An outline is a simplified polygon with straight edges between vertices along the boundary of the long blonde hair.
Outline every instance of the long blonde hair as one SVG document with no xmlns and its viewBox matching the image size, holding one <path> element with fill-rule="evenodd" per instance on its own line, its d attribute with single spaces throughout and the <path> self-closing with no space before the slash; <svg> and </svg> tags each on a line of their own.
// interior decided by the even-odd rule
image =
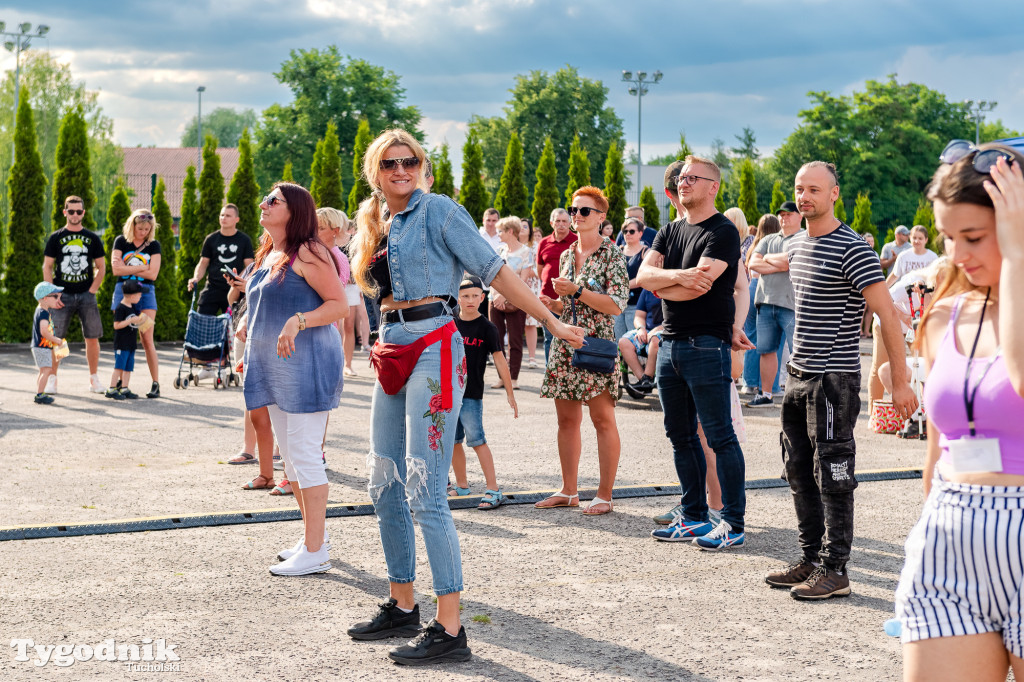
<svg viewBox="0 0 1024 682">
<path fill-rule="evenodd" d="M 393 146 L 408 146 L 419 160 L 416 184 L 418 188 L 427 191 L 424 173 L 426 155 L 421 145 L 411 134 L 404 130 L 395 128 L 384 131 L 369 145 L 363 159 L 362 173 L 372 190 L 371 195 L 360 203 L 356 218 L 357 232 L 353 240 L 351 267 L 354 281 L 367 294 L 375 296 L 379 288 L 369 275 L 370 262 L 385 233 L 385 222 L 382 218 L 382 208 L 385 202 L 379 179 L 380 165 L 386 151 Z"/>
<path fill-rule="evenodd" d="M 149 215 L 153 217 L 148 221 L 143 221 L 152 223 L 152 228 L 144 242 L 142 248 L 144 248 L 154 241 L 156 232 L 158 228 L 155 216 L 152 211 L 144 209 L 135 209 L 131 214 L 124 224 L 122 233 L 124 237 L 130 244 L 134 245 L 135 239 L 135 223 L 139 216 L 144 215 Z"/>
<path fill-rule="evenodd" d="M 741 243 L 746 239 L 749 228 L 748 223 L 742 210 L 738 207 L 731 207 L 724 212 L 725 217 L 733 223 L 738 231 Z"/>
</svg>

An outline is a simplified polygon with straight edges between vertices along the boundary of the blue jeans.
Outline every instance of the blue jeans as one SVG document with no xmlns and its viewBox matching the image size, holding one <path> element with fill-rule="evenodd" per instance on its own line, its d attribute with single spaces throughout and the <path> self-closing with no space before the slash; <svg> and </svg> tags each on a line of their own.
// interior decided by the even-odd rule
<svg viewBox="0 0 1024 682">
<path fill-rule="evenodd" d="M 440 408 L 441 342 L 434 343 L 423 351 L 404 387 L 394 395 L 385 394 L 379 382 L 375 384 L 372 399 L 368 489 L 376 512 L 390 583 L 409 583 L 415 580 L 415 559 L 414 514 L 422 532 L 433 579 L 434 593 L 439 596 L 462 591 L 463 585 L 460 549 L 447 498 L 447 481 L 465 382 L 465 356 L 462 337 L 456 332 L 451 340 L 453 408 L 447 412 Z M 380 327 L 381 342 L 406 345 L 448 323 L 449 315 L 420 321 L 386 324 Z"/>
<path fill-rule="evenodd" d="M 743 529 L 745 510 L 745 466 L 743 454 L 732 426 L 730 399 L 731 370 L 730 345 L 715 336 L 701 335 L 682 339 L 664 339 L 658 354 L 656 380 L 663 412 L 666 433 L 673 447 L 675 465 L 682 489 L 683 516 L 690 521 L 707 521 L 706 480 L 707 465 L 697 432 L 698 417 L 703 427 L 708 445 L 715 451 L 724 507 L 722 517 L 735 529 Z"/>
<path fill-rule="evenodd" d="M 777 352 L 781 360 L 782 346 L 784 341 L 792 353 L 792 348 L 795 325 L 795 310 L 770 304 L 762 304 L 757 314 L 757 352 L 762 355 Z"/>
<path fill-rule="evenodd" d="M 464 443 L 469 447 L 475 447 L 487 443 L 483 425 L 482 414 L 482 399 L 472 399 L 464 398 L 457 422 L 455 438 L 455 443 Z"/>
<path fill-rule="evenodd" d="M 549 358 L 551 345 L 554 338 L 552 332 L 542 327 L 544 334 L 544 343 L 545 365 L 546 366 L 548 362 Z"/>
<path fill-rule="evenodd" d="M 616 342 L 630 330 L 634 328 L 633 321 L 636 310 L 636 305 L 627 305 L 624 311 L 615 318 L 614 335 Z"/>
<path fill-rule="evenodd" d="M 755 351 L 749 351 L 744 353 L 744 361 L 742 379 L 745 386 L 749 387 L 760 388 L 759 354 Z M 750 342 L 756 345 L 757 341 L 757 311 L 754 302 L 758 279 L 751 279 L 749 288 L 750 300 L 748 311 L 744 324 L 743 330 Z"/>
</svg>

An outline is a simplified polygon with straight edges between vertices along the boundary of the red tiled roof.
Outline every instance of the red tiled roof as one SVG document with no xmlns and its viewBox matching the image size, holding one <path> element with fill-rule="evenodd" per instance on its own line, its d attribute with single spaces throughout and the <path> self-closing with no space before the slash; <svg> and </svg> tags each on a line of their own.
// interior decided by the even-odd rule
<svg viewBox="0 0 1024 682">
<path fill-rule="evenodd" d="M 189 165 L 196 166 L 198 159 L 197 148 L 157 148 L 127 147 L 122 149 L 125 184 L 135 192 L 131 202 L 133 208 L 149 207 L 148 200 L 152 192 L 152 174 L 163 178 L 166 185 L 166 196 L 173 216 L 179 219 L 182 196 L 182 188 L 186 175 L 186 170 Z M 225 182 L 225 196 L 231 179 L 238 165 L 239 153 L 238 148 L 217 148 L 221 166 L 220 170 Z"/>
</svg>

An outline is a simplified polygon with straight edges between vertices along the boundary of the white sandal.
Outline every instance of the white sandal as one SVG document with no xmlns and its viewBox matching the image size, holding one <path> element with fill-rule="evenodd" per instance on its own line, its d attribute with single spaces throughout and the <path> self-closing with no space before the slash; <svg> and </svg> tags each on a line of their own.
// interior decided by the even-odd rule
<svg viewBox="0 0 1024 682">
<path fill-rule="evenodd" d="M 535 508 L 542 509 L 548 509 L 566 507 L 579 507 L 579 494 L 567 495 L 559 491 L 540 501 L 534 504 Z M 559 504 L 543 504 L 557 498 L 565 499 L 565 503 Z M 575 497 L 577 503 L 573 504 L 572 502 Z"/>
<path fill-rule="evenodd" d="M 613 507 L 612 502 L 595 496 L 586 507 L 582 511 L 583 514 L 590 515 L 601 515 L 609 513 L 613 511 Z M 594 507 L 600 505 L 608 505 L 608 511 L 591 511 Z"/>
</svg>

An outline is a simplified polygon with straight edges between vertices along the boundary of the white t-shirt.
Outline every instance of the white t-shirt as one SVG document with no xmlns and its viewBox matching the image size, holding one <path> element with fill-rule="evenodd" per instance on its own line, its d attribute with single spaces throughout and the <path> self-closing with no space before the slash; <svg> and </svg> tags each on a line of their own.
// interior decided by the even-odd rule
<svg viewBox="0 0 1024 682">
<path fill-rule="evenodd" d="M 906 290 L 907 287 L 917 284 L 923 284 L 927 281 L 923 270 L 915 270 L 903 276 L 889 288 L 889 292 L 892 299 L 897 310 L 908 316 L 912 314 L 909 296 Z M 906 334 L 911 328 L 901 320 L 902 334 Z M 876 312 L 873 316 L 875 322 L 879 322 L 879 318 Z M 920 303 L 919 299 L 915 302 Z"/>
<path fill-rule="evenodd" d="M 499 233 L 496 230 L 493 236 L 488 233 L 485 227 L 481 226 L 480 225 L 479 230 L 480 235 L 485 239 L 492 248 L 497 253 L 502 243 Z M 486 292 L 490 290 L 490 286 L 484 285 L 484 291 Z"/>
<path fill-rule="evenodd" d="M 918 255 L 911 249 L 902 252 L 898 255 L 891 274 L 898 280 L 911 272 L 925 268 L 938 258 L 937 254 L 930 250 L 926 249 L 924 254 Z"/>
</svg>

